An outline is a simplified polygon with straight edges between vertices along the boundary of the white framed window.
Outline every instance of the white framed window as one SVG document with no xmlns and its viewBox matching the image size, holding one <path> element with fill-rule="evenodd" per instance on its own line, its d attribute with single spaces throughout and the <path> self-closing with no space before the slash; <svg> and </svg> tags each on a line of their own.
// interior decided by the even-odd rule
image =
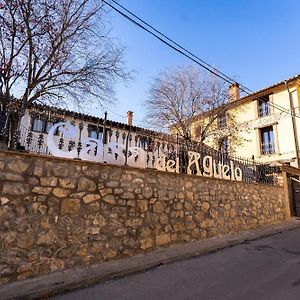
<svg viewBox="0 0 300 300">
<path fill-rule="evenodd" d="M 258 99 L 258 116 L 261 117 L 267 116 L 271 114 L 270 103 L 269 94 L 268 96 L 264 96 Z"/>
<path fill-rule="evenodd" d="M 269 126 L 260 129 L 261 148 L 261 154 L 263 155 L 267 155 L 275 153 L 275 146 L 274 135 L 273 126 Z"/>
</svg>

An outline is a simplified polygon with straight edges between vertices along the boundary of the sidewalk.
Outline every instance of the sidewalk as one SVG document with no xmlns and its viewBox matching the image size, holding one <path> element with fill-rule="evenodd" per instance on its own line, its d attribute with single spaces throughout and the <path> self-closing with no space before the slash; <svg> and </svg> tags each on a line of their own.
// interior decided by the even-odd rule
<svg viewBox="0 0 300 300">
<path fill-rule="evenodd" d="M 289 230 L 300 228 L 300 220 L 293 218 L 289 222 L 256 230 L 244 232 L 239 234 L 216 238 L 212 238 L 201 241 L 175 245 L 157 250 L 146 254 L 142 254 L 129 258 L 115 260 L 99 264 L 92 265 L 87 267 L 75 268 L 52 273 L 35 278 L 29 279 L 0 286 L 0 296 L 1 300 L 12 299 L 26 299 L 45 298 L 49 296 L 78 288 L 82 288 L 99 282 L 105 280 L 130 274 L 130 273 L 139 272 L 164 264 L 189 258 L 224 248 L 247 241 L 253 240 Z"/>
</svg>

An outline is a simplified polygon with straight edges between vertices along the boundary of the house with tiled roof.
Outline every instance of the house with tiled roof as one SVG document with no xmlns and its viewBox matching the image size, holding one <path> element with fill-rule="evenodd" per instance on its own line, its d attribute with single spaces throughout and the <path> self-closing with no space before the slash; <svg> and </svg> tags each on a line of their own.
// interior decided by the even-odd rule
<svg viewBox="0 0 300 300">
<path fill-rule="evenodd" d="M 206 142 L 212 146 L 217 147 L 221 145 L 227 152 L 240 156 L 254 159 L 263 163 L 270 163 L 279 162 L 292 165 L 296 167 L 300 167 L 300 148 L 299 144 L 300 138 L 300 74 L 279 82 L 242 97 L 240 95 L 240 88 L 238 84 L 234 84 L 229 87 L 229 98 L 230 103 L 224 119 L 218 121 L 221 130 L 226 128 L 226 116 L 233 115 L 239 128 L 239 135 L 242 141 L 237 145 L 224 135 L 220 141 L 212 140 Z M 195 139 L 200 126 L 198 120 L 206 117 L 203 115 L 198 115 L 195 119 L 191 127 L 191 132 Z"/>
<path fill-rule="evenodd" d="M 51 106 L 38 104 L 35 103 L 26 109 L 24 114 L 21 119 L 19 129 L 16 137 L 8 136 L 6 122 L 8 111 L 1 111 L 0 136 L 0 142 L 2 139 L 2 147 L 7 145 L 7 140 L 14 138 L 16 140 L 17 150 L 44 155 L 52 155 L 60 157 L 86 160 L 139 167 L 155 168 L 155 158 L 163 154 L 170 155 L 175 153 L 176 138 L 164 133 L 157 132 L 133 125 L 133 112 L 127 111 L 127 122 L 123 123 L 117 122 L 109 119 L 106 112 L 103 118 Z"/>
</svg>

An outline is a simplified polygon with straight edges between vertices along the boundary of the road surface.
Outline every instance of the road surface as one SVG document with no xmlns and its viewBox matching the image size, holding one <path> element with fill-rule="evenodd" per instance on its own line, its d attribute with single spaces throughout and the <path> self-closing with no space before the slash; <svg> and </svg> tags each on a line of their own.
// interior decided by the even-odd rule
<svg viewBox="0 0 300 300">
<path fill-rule="evenodd" d="M 227 300 L 231 299 L 244 300 L 278 300 L 300 300 L 300 228 L 289 231 L 254 241 L 248 242 L 194 258 L 161 266 L 143 273 L 134 274 L 123 278 L 110 280 L 84 289 L 78 290 L 50 298 L 54 300 L 101 299 L 105 300 L 124 299 L 132 300 L 139 299 L 145 300 L 150 299 L 170 299 L 174 300 L 179 299 Z"/>
</svg>

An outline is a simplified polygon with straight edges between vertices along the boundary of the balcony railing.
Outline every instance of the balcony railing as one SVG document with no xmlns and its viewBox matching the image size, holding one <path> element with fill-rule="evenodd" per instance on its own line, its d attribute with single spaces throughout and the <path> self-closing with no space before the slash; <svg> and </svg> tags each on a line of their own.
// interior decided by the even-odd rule
<svg viewBox="0 0 300 300">
<path fill-rule="evenodd" d="M 274 154 L 275 152 L 275 148 L 273 143 L 271 142 L 263 143 L 265 142 L 261 143 L 261 152 L 263 155 L 267 155 Z"/>
</svg>

